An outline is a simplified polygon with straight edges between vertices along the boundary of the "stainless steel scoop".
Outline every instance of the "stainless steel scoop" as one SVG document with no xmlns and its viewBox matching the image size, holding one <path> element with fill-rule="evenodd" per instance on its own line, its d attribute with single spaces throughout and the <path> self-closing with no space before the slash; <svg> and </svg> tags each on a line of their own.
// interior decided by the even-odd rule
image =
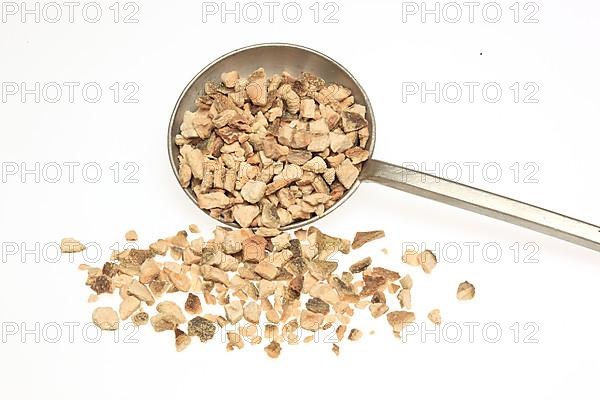
<svg viewBox="0 0 600 400">
<path fill-rule="evenodd" d="M 377 182 L 397 189 L 518 225 L 595 250 L 600 251 L 600 227 L 509 198 L 428 174 L 369 158 L 364 164 L 359 177 L 355 183 L 334 206 L 325 211 L 322 216 L 291 224 L 281 229 L 294 229 L 309 224 L 330 213 L 354 193 L 359 185 L 366 181 Z M 297 45 L 277 43 L 265 43 L 242 48 L 229 53 L 212 62 L 196 75 L 183 91 L 173 111 L 169 126 L 168 137 L 168 145 L 170 161 L 176 177 L 178 178 L 178 148 L 174 140 L 179 131 L 185 111 L 195 109 L 194 100 L 203 93 L 204 83 L 209 80 L 219 81 L 221 72 L 236 70 L 243 76 L 247 76 L 259 66 L 263 66 L 268 75 L 287 71 L 294 75 L 304 71 L 313 73 L 326 81 L 343 85 L 351 90 L 356 102 L 365 105 L 367 109 L 366 117 L 370 127 L 370 137 L 367 148 L 372 155 L 374 150 L 376 129 L 372 107 L 366 94 L 354 77 L 341 65 L 327 56 L 314 50 Z M 191 188 L 184 189 L 189 197 L 196 204 L 195 196 Z M 228 224 L 236 228 L 236 224 Z"/>
</svg>

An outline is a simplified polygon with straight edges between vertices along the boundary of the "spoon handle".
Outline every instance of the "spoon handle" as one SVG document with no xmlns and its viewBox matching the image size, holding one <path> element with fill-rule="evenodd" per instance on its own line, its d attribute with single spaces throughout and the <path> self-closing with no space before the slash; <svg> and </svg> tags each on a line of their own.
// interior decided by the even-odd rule
<svg viewBox="0 0 600 400">
<path fill-rule="evenodd" d="M 361 180 L 375 182 L 410 193 L 474 212 L 524 227 L 582 246 L 595 250 L 600 252 L 600 227 L 541 208 L 483 190 L 428 174 L 376 160 L 369 160 L 364 165 L 360 176 Z"/>
</svg>

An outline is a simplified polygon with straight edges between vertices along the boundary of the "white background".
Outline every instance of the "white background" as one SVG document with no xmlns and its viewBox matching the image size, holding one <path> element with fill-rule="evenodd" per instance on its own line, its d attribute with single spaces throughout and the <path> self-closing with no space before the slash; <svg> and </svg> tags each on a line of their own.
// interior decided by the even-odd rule
<svg viewBox="0 0 600 400">
<path fill-rule="evenodd" d="M 84 256 L 55 258 L 52 250 L 62 237 L 70 236 L 102 246 L 104 260 L 127 229 L 137 229 L 142 246 L 196 223 L 208 234 L 216 224 L 187 199 L 172 176 L 166 152 L 166 129 L 172 108 L 183 87 L 203 66 L 224 53 L 249 44 L 272 41 L 297 43 L 323 51 L 347 67 L 368 92 L 377 117 L 376 158 L 395 163 L 412 163 L 453 177 L 457 163 L 462 166 L 459 180 L 598 224 L 598 141 L 600 101 L 598 1 L 538 1 L 537 23 L 522 23 L 532 9 L 520 3 L 519 23 L 513 21 L 512 1 L 499 1 L 503 13 L 499 23 L 489 23 L 481 16 L 482 2 L 469 23 L 466 6 L 458 23 L 407 15 L 403 23 L 402 1 L 337 1 L 336 23 L 325 23 L 325 1 L 319 3 L 318 23 L 310 2 L 301 2 L 302 16 L 297 24 L 284 20 L 281 1 L 270 23 L 265 5 L 262 20 L 256 23 L 204 14 L 201 1 L 138 2 L 137 23 L 123 23 L 122 19 L 134 9 L 121 3 L 118 24 L 110 2 L 100 2 L 103 14 L 99 23 L 85 22 L 79 5 L 70 24 L 65 6 L 62 19 L 54 24 L 31 15 L 21 23 L 21 9 L 0 24 L 0 80 L 5 84 L 79 82 L 72 104 L 66 91 L 57 103 L 12 94 L 0 102 L 0 158 L 5 172 L 17 163 L 19 172 L 4 177 L 0 187 L 0 240 L 2 244 L 0 379 L 5 398 L 174 398 L 195 396 L 239 398 L 320 397 L 489 398 L 598 398 L 597 377 L 600 371 L 597 311 L 600 255 L 592 251 L 513 226 L 373 184 L 364 184 L 346 204 L 318 224 L 324 231 L 351 238 L 355 230 L 386 229 L 386 239 L 366 246 L 347 260 L 374 253 L 376 264 L 414 275 L 413 303 L 418 323 L 425 322 L 429 309 L 440 307 L 445 324 L 462 327 L 462 338 L 455 344 L 450 329 L 438 344 L 433 336 L 410 335 L 405 343 L 393 337 L 385 319 L 357 318 L 355 326 L 367 333 L 359 343 L 342 343 L 340 357 L 335 357 L 326 343 L 285 346 L 278 361 L 266 358 L 261 345 L 228 354 L 219 340 L 201 346 L 197 340 L 183 353 L 175 353 L 171 333 L 155 334 L 148 325 L 134 334 L 135 344 L 107 333 L 95 344 L 82 331 L 96 305 L 88 304 L 84 273 L 76 270 Z M 472 104 L 465 93 L 458 103 L 413 96 L 402 102 L 404 82 L 449 83 L 496 82 L 504 91 L 496 104 L 483 99 L 479 88 Z M 400 262 L 403 245 L 410 241 L 438 249 L 439 267 L 429 276 Z M 58 184 L 22 171 L 22 166 L 33 169 L 39 161 L 41 170 L 50 163 L 79 162 L 72 184 L 65 168 Z M 536 103 L 524 103 L 524 91 L 515 104 L 510 86 L 516 82 L 537 84 Z M 478 289 L 474 301 L 460 304 L 455 298 L 456 285 L 466 279 Z M 82 98 L 81 87 L 92 81 L 104 89 L 96 104 Z M 98 163 L 103 175 L 95 184 L 80 169 L 87 163 Z M 124 103 L 128 81 L 137 86 L 136 103 Z M 498 343 L 491 343 L 496 331 L 481 332 L 486 322 L 503 330 Z M 125 163 L 135 163 L 134 183 L 127 183 Z M 467 323 L 480 323 L 470 344 Z M 116 104 L 110 88 L 116 81 L 121 89 Z M 494 169 L 482 170 L 490 162 L 503 174 L 496 183 Z M 465 163 L 478 162 L 471 180 Z M 526 341 L 527 322 L 538 330 Z M 78 323 L 69 341 L 67 323 Z M 116 306 L 116 299 L 107 297 L 99 303 Z M 53 344 L 56 328 L 63 335 Z M 534 183 L 524 179 L 532 170 Z M 476 249 L 470 257 L 468 242 Z M 515 322 L 520 334 L 515 343 Z"/>
</svg>

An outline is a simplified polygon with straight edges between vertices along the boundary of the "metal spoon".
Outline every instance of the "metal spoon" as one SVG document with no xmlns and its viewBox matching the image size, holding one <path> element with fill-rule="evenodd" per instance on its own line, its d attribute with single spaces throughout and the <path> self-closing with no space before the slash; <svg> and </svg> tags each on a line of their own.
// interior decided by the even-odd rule
<svg viewBox="0 0 600 400">
<path fill-rule="evenodd" d="M 518 225 L 592 249 L 600 252 L 600 227 L 538 207 L 486 191 L 428 174 L 369 158 L 365 163 L 358 179 L 339 201 L 321 216 L 298 222 L 283 227 L 284 230 L 293 229 L 312 223 L 333 211 L 355 192 L 360 183 L 367 181 L 376 182 L 407 192 Z M 263 66 L 267 74 L 279 73 L 285 70 L 294 75 L 304 71 L 313 73 L 328 82 L 334 82 L 350 89 L 357 103 L 365 105 L 367 109 L 366 117 L 370 127 L 370 138 L 366 148 L 373 154 L 376 129 L 373 110 L 366 94 L 354 77 L 341 65 L 327 56 L 314 50 L 297 45 L 280 43 L 265 43 L 242 48 L 224 55 L 211 63 L 195 76 L 183 91 L 173 111 L 168 130 L 168 145 L 170 161 L 176 177 L 178 177 L 178 147 L 174 142 L 185 112 L 195 110 L 194 100 L 203 93 L 205 81 L 219 81 L 221 72 L 236 70 L 242 75 L 248 75 L 259 66 Z M 184 189 L 189 197 L 196 204 L 196 198 L 191 188 Z M 233 222 L 229 226 L 238 227 Z"/>
</svg>

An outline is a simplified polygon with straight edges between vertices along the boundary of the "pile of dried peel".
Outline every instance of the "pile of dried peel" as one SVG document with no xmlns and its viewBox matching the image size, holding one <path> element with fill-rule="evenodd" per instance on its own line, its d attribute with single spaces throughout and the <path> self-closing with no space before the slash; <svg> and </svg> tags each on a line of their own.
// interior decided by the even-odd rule
<svg viewBox="0 0 600 400">
<path fill-rule="evenodd" d="M 257 236 L 251 229 L 216 228 L 211 239 L 204 241 L 195 225 L 190 225 L 189 230 L 152 243 L 148 249 L 129 249 L 115 253 L 100 269 L 83 264 L 79 268 L 88 272 L 86 283 L 95 293 L 90 296 L 90 301 L 96 301 L 99 295 L 118 293 L 121 299 L 118 312 L 109 307 L 99 307 L 93 312 L 92 319 L 103 330 L 118 330 L 120 321 L 129 320 L 138 326 L 150 323 L 156 332 L 173 331 L 177 352 L 185 349 L 196 335 L 202 343 L 213 339 L 219 328 L 226 329 L 227 350 L 240 349 L 247 343 L 254 345 L 266 342 L 265 352 L 271 357 L 279 357 L 282 343 L 295 344 L 300 342 L 301 330 L 308 331 L 309 336 L 304 336 L 304 342 L 310 342 L 318 331 L 334 329 L 337 342 L 332 345 L 332 352 L 339 354 L 339 343 L 346 337 L 351 341 L 360 339 L 363 333 L 356 328 L 348 329 L 356 310 L 368 309 L 373 318 L 386 317 L 395 335 L 400 335 L 405 325 L 416 321 L 411 308 L 412 277 L 385 268 L 373 266 L 370 256 L 342 267 L 335 259 L 339 253 L 347 254 L 369 242 L 384 237 L 384 231 L 357 232 L 352 242 L 325 234 L 314 227 L 272 237 Z M 431 272 L 437 262 L 433 253 L 428 250 L 421 253 L 406 251 L 403 262 L 422 267 L 425 272 Z M 469 282 L 462 282 L 457 295 L 459 299 L 466 300 L 474 297 L 475 289 Z M 64 252 L 80 251 L 85 247 L 70 237 L 65 243 Z M 164 299 L 176 291 L 188 295 L 182 304 Z M 441 324 L 440 310 L 435 309 L 427 316 L 434 324 Z M 136 242 L 138 234 L 130 230 L 126 235 L 127 240 Z"/>
</svg>

